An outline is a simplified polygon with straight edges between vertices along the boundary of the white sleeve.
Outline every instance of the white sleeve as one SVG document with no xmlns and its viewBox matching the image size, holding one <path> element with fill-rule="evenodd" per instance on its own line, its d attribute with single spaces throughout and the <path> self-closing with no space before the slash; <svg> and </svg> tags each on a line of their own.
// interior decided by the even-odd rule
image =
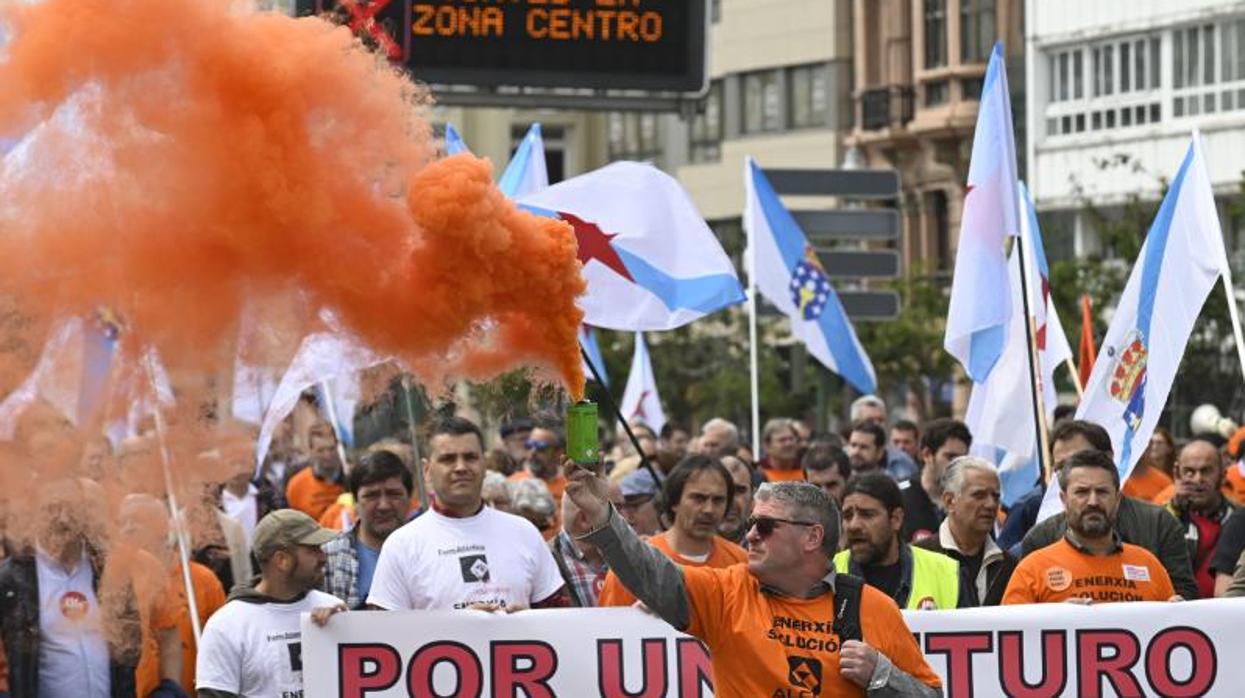
<svg viewBox="0 0 1245 698">
<path fill-rule="evenodd" d="M 528 603 L 534 604 L 545 600 L 554 595 L 565 583 L 549 546 L 544 540 L 539 530 L 532 526 L 528 526 L 531 535 L 527 536 L 527 544 L 531 552 L 533 563 L 533 571 L 531 588 L 532 596 Z"/>
<path fill-rule="evenodd" d="M 242 695 L 243 650 L 240 646 L 244 634 L 226 626 L 233 615 L 217 613 L 207 623 L 202 634 L 195 667 L 196 689 L 212 689 Z"/>
<path fill-rule="evenodd" d="M 402 552 L 396 544 L 404 542 L 390 538 L 382 548 L 376 567 L 366 603 L 387 610 L 412 610 L 414 606 L 409 587 L 405 582 L 405 576 L 402 561 Z"/>
</svg>

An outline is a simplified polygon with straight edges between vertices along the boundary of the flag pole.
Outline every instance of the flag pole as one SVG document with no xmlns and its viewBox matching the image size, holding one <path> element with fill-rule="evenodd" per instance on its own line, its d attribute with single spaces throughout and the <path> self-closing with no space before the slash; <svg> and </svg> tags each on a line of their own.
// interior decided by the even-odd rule
<svg viewBox="0 0 1245 698">
<path fill-rule="evenodd" d="M 748 301 L 750 360 L 751 427 L 751 448 L 755 462 L 760 462 L 759 384 L 757 325 L 757 311 L 756 260 L 755 237 L 750 225 L 746 228 L 747 241 Z"/>
<path fill-rule="evenodd" d="M 1066 359 L 1065 364 L 1071 375 L 1072 381 L 1076 390 L 1078 399 L 1084 398 L 1084 388 L 1080 381 L 1080 373 L 1073 359 L 1070 357 Z M 1245 370 L 1245 365 L 1243 365 L 1243 370 Z"/>
<path fill-rule="evenodd" d="M 343 441 L 333 394 L 330 387 L 328 380 L 320 380 L 320 386 L 325 398 L 326 406 L 329 415 L 329 419 L 335 435 L 336 445 L 336 449 L 344 471 L 349 470 L 349 466 Z"/>
<path fill-rule="evenodd" d="M 168 446 L 167 431 L 159 401 L 159 393 L 153 365 L 154 355 L 149 351 L 143 359 L 149 385 L 152 391 L 153 401 L 152 408 L 161 459 L 162 468 L 173 530 L 175 534 L 182 573 L 182 579 L 187 595 L 187 601 L 193 636 L 196 646 L 200 644 L 202 632 L 193 582 L 190 570 L 190 562 L 188 536 L 182 522 L 173 481 L 170 450 Z"/>
<path fill-rule="evenodd" d="M 1028 355 L 1028 368 L 1033 399 L 1032 403 L 1034 424 L 1038 440 L 1038 461 L 1043 477 L 1043 481 L 1049 483 L 1052 476 L 1045 419 L 1044 401 L 1038 377 L 1036 342 L 1036 333 L 1033 324 L 1033 317 L 1029 302 L 1029 286 L 1025 253 L 1025 236 L 1023 232 L 1016 240 L 1020 275 L 1023 311 L 1025 315 L 1026 347 Z"/>
<path fill-rule="evenodd" d="M 422 509 L 426 512 L 429 508 L 429 497 L 424 479 L 424 472 L 417 438 L 412 400 L 412 392 L 409 374 L 404 373 L 401 380 L 404 393 L 404 401 L 412 447 L 412 466 L 415 477 L 416 488 Z"/>
<path fill-rule="evenodd" d="M 594 363 L 585 348 L 580 344 L 580 352 L 585 363 L 589 368 L 594 379 L 601 385 L 603 401 L 608 408 L 613 411 L 640 459 L 640 467 L 648 471 L 655 484 L 660 487 L 662 480 L 643 451 L 637 438 L 613 398 L 609 388 L 605 385 L 598 368 Z"/>
<path fill-rule="evenodd" d="M 1222 276 L 1233 333 L 1238 356 L 1242 371 L 1242 376 L 1245 377 L 1245 338 L 1242 334 L 1242 329 L 1229 265 L 1225 265 Z"/>
</svg>

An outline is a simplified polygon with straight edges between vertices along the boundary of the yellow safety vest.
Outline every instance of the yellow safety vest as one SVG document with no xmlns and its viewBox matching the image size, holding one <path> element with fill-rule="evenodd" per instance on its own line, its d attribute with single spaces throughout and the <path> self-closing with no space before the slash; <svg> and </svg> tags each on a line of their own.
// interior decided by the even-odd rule
<svg viewBox="0 0 1245 698">
<path fill-rule="evenodd" d="M 907 610 L 938 610 L 955 609 L 958 605 L 959 583 L 959 563 L 950 557 L 913 546 L 908 546 L 913 558 L 912 577 L 906 606 Z M 849 573 L 850 551 L 844 550 L 837 554 L 834 559 L 837 571 L 841 573 Z"/>
</svg>

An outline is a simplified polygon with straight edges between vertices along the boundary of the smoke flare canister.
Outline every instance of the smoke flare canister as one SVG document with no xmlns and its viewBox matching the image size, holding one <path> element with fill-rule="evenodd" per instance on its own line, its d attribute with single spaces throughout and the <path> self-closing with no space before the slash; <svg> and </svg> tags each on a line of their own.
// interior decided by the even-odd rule
<svg viewBox="0 0 1245 698">
<path fill-rule="evenodd" d="M 595 403 L 584 400 L 571 405 L 568 409 L 566 423 L 567 455 L 576 465 L 595 466 L 599 464 L 598 409 Z"/>
</svg>

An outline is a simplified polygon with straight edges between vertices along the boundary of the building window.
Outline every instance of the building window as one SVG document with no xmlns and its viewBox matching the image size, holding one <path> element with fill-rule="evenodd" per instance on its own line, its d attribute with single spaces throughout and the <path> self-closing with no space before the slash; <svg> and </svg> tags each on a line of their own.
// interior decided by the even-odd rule
<svg viewBox="0 0 1245 698">
<path fill-rule="evenodd" d="M 743 133 L 754 133 L 780 131 L 783 127 L 782 93 L 780 88 L 781 74 L 777 69 L 746 74 L 743 78 Z"/>
<path fill-rule="evenodd" d="M 997 31 L 995 16 L 995 0 L 961 0 L 961 60 L 965 63 L 983 62 L 987 60 L 995 42 Z"/>
<path fill-rule="evenodd" d="M 924 65 L 927 69 L 945 66 L 947 62 L 946 0 L 924 0 L 924 40 L 925 60 Z"/>
<path fill-rule="evenodd" d="M 703 110 L 694 116 L 691 123 L 690 154 L 691 161 L 698 163 L 719 161 L 721 157 L 721 145 L 723 138 L 722 86 L 720 81 L 713 81 L 704 101 Z"/>
<path fill-rule="evenodd" d="M 1235 18 L 1215 24 L 1207 24 L 1178 28 L 1172 33 L 1172 59 L 1173 81 L 1172 115 L 1176 117 L 1193 116 L 1245 109 L 1245 18 Z"/>
<path fill-rule="evenodd" d="M 793 128 L 824 127 L 828 125 L 830 110 L 830 93 L 828 65 L 822 63 L 789 68 L 788 78 L 791 124 Z"/>
<path fill-rule="evenodd" d="M 945 80 L 929 82 L 924 84 L 924 106 L 929 107 L 938 106 L 944 104 L 948 101 L 948 82 Z"/>
<path fill-rule="evenodd" d="M 1158 36 L 1136 36 L 1055 50 L 1047 55 L 1048 77 L 1048 100 L 1045 111 L 1046 136 L 1056 136 L 1109 129 L 1143 126 L 1157 122 L 1160 114 L 1159 54 L 1160 40 Z"/>
<path fill-rule="evenodd" d="M 659 115 L 645 112 L 612 112 L 608 118 L 608 147 L 611 160 L 649 161 L 660 164 L 661 147 Z"/>
</svg>

